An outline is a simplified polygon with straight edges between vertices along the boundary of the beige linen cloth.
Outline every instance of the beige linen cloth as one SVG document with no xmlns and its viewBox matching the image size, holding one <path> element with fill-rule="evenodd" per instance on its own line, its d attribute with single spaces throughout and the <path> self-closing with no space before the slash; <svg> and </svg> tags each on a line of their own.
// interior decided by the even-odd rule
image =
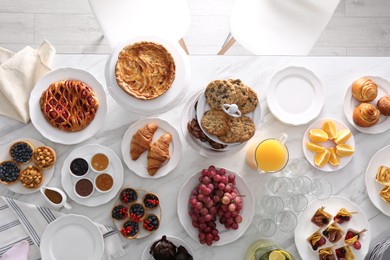
<svg viewBox="0 0 390 260">
<path fill-rule="evenodd" d="M 56 52 L 54 47 L 49 42 L 45 40 L 38 49 L 34 49 L 28 46 L 16 53 L 0 47 L 0 114 L 11 118 L 21 122 L 26 123 L 30 120 L 28 104 L 30 93 L 39 78 L 51 70 L 50 67 Z"/>
</svg>

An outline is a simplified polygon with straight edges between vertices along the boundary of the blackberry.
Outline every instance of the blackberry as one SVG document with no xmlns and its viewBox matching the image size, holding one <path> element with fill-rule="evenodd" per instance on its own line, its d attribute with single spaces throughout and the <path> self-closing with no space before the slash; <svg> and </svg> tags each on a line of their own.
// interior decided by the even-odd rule
<svg viewBox="0 0 390 260">
<path fill-rule="evenodd" d="M 16 163 L 12 161 L 5 161 L 0 164 L 0 179 L 2 182 L 9 183 L 16 181 L 19 177 L 20 173 L 20 169 Z"/>
<path fill-rule="evenodd" d="M 146 230 L 151 231 L 156 231 L 154 230 L 158 229 L 160 223 L 158 217 L 156 215 L 150 214 L 152 215 L 148 215 L 143 222 L 143 226 Z"/>
<path fill-rule="evenodd" d="M 141 204 L 137 203 L 136 203 L 132 205 L 129 210 L 129 217 L 132 221 L 136 222 L 140 222 L 143 218 L 145 214 L 145 209 Z"/>
<path fill-rule="evenodd" d="M 25 142 L 17 142 L 12 145 L 10 149 L 10 155 L 15 162 L 18 163 L 25 163 L 30 161 L 32 157 L 33 153 L 33 147 L 29 144 Z"/>
<path fill-rule="evenodd" d="M 132 238 L 136 236 L 138 234 L 139 230 L 139 224 L 137 222 L 127 221 L 126 221 L 123 226 L 121 230 L 122 235 L 126 237 L 130 237 Z"/>
<path fill-rule="evenodd" d="M 125 207 L 121 205 L 118 205 L 114 207 L 112 211 L 112 218 L 119 220 L 121 220 L 125 219 L 128 215 L 128 209 Z"/>
<path fill-rule="evenodd" d="M 152 209 L 158 206 L 159 204 L 159 199 L 156 195 L 149 193 L 145 195 L 143 199 L 144 206 L 147 208 Z"/>
<path fill-rule="evenodd" d="M 123 189 L 120 194 L 120 199 L 123 203 L 128 204 L 126 203 L 131 203 L 137 200 L 138 196 L 136 191 L 134 189 L 130 188 L 125 188 L 127 189 Z"/>
</svg>

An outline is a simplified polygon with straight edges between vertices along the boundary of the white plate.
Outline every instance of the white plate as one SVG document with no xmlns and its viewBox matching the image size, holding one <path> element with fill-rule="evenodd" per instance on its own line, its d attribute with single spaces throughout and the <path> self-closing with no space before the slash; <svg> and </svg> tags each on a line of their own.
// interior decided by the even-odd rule
<svg viewBox="0 0 390 260">
<path fill-rule="evenodd" d="M 355 255 L 357 260 L 363 260 L 368 251 L 371 238 L 371 232 L 369 224 L 362 210 L 357 205 L 342 197 L 331 197 L 323 201 L 317 200 L 313 201 L 304 211 L 299 214 L 297 226 L 294 233 L 295 244 L 302 259 L 318 259 L 318 251 L 313 251 L 306 239 L 316 231 L 318 230 L 318 227 L 310 221 L 312 217 L 318 208 L 324 206 L 326 211 L 333 216 L 335 216 L 339 210 L 343 207 L 352 212 L 359 212 L 352 216 L 349 222 L 346 222 L 340 225 L 344 232 L 342 239 L 337 243 L 334 249 L 336 249 L 344 245 L 344 240 L 346 232 L 350 229 L 358 230 L 359 231 L 365 228 L 368 230 L 359 239 L 362 246 L 360 250 L 356 250 L 351 247 L 351 248 Z M 321 248 L 334 245 L 327 240 L 327 243 Z"/>
<path fill-rule="evenodd" d="M 64 189 L 70 198 L 79 204 L 92 207 L 98 206 L 106 203 L 116 196 L 121 187 L 123 183 L 123 175 L 124 171 L 121 160 L 119 158 L 110 148 L 96 144 L 89 144 L 77 148 L 70 153 L 64 161 L 61 171 L 61 175 L 62 185 Z M 81 157 L 85 159 L 90 163 L 92 156 L 97 153 L 102 153 L 106 154 L 109 158 L 110 163 L 108 169 L 105 171 L 113 176 L 114 182 L 112 189 L 109 192 L 103 193 L 100 192 L 95 189 L 90 197 L 86 198 L 81 198 L 76 195 L 74 191 L 74 186 L 78 178 L 72 176 L 69 171 L 70 164 L 73 159 Z M 94 183 L 94 179 L 97 174 L 91 168 L 85 177 L 89 179 Z"/>
<path fill-rule="evenodd" d="M 361 127 L 356 124 L 353 120 L 353 111 L 358 104 L 363 103 L 355 99 L 352 95 L 352 83 L 348 88 L 345 94 L 344 99 L 344 112 L 350 124 L 352 124 L 355 128 L 361 132 L 369 134 L 376 134 L 384 132 L 390 129 L 390 117 L 381 115 L 380 119 L 376 125 L 369 127 Z M 376 106 L 378 100 L 382 97 L 386 95 L 390 95 L 390 82 L 383 78 L 376 76 L 363 76 L 372 80 L 377 84 L 378 88 L 378 94 L 376 99 L 370 103 Z"/>
<path fill-rule="evenodd" d="M 19 180 L 12 184 L 7 185 L 3 185 L 7 188 L 12 191 L 16 193 L 23 194 L 29 194 L 34 193 L 40 190 L 40 188 L 47 185 L 53 176 L 55 164 L 51 168 L 45 169 L 43 171 L 44 175 L 44 179 L 42 184 L 39 187 L 35 188 L 31 188 L 33 189 L 23 187 L 20 181 Z M 10 160 L 11 158 L 9 154 L 9 150 L 12 144 L 13 144 L 19 141 L 25 141 L 30 143 L 35 148 L 42 146 L 46 146 L 43 143 L 37 140 L 30 138 L 20 138 L 22 139 L 15 140 L 8 144 L 1 150 L 0 155 L 0 161 Z M 31 165 L 35 165 L 32 160 L 31 162 L 25 164 L 21 164 L 21 168 L 20 166 L 21 171 L 28 167 L 27 166 Z"/>
<path fill-rule="evenodd" d="M 244 179 L 238 174 L 226 169 L 227 175 L 233 173 L 235 176 L 237 190 L 243 195 L 242 200 L 243 206 L 240 213 L 243 219 L 237 230 L 225 229 L 224 226 L 219 223 L 219 217 L 216 222 L 218 231 L 219 231 L 220 240 L 216 242 L 213 242 L 212 246 L 221 246 L 233 242 L 242 236 L 250 225 L 253 219 L 255 206 L 254 201 L 253 194 Z M 196 172 L 198 173 L 193 174 L 181 188 L 179 192 L 177 204 L 177 211 L 180 223 L 186 231 L 194 240 L 199 241 L 198 236 L 198 230 L 192 226 L 192 222 L 188 212 L 188 204 L 191 192 L 199 183 L 199 178 L 201 175 L 201 171 Z"/>
<path fill-rule="evenodd" d="M 194 260 L 195 258 L 194 252 L 192 249 L 189 245 L 188 243 L 187 243 L 183 240 L 177 237 L 173 236 L 166 236 L 167 240 L 173 243 L 176 247 L 183 246 L 193 258 Z M 151 246 L 157 241 L 161 240 L 162 236 L 157 238 L 156 238 L 148 244 L 149 245 L 145 248 L 141 257 L 141 260 L 154 260 L 155 258 L 149 253 L 150 251 Z"/>
<path fill-rule="evenodd" d="M 104 249 L 103 235 L 97 225 L 88 218 L 84 216 L 70 214 L 72 215 L 65 215 L 58 218 L 47 226 L 44 231 L 41 239 L 40 248 L 41 255 L 43 260 L 66 260 L 70 259 L 75 260 L 92 260 L 101 259 Z"/>
<path fill-rule="evenodd" d="M 203 91 L 199 96 L 196 112 L 197 119 L 200 127 L 205 134 L 212 140 L 219 143 L 227 145 L 238 145 L 242 143 L 225 143 L 218 138 L 217 136 L 210 134 L 202 128 L 201 122 L 201 118 L 202 118 L 204 113 L 209 110 L 211 109 L 206 100 L 206 98 Z M 261 122 L 261 109 L 260 100 L 258 100 L 258 103 L 255 110 L 252 112 L 245 114 L 245 116 L 250 117 L 253 121 L 255 125 L 256 128 L 258 128 Z"/>
<path fill-rule="evenodd" d="M 105 76 L 109 92 L 119 105 L 128 110 L 143 115 L 152 115 L 161 113 L 169 110 L 178 104 L 178 103 L 184 96 L 188 88 L 188 84 L 190 79 L 190 67 L 188 59 L 184 52 L 178 44 L 158 37 L 144 36 L 142 37 L 136 37 L 118 45 L 114 50 L 107 61 L 105 68 Z M 163 95 L 151 100 L 144 100 L 138 99 L 126 93 L 122 89 L 117 83 L 115 76 L 115 68 L 117 61 L 119 52 L 126 46 L 141 41 L 150 41 L 158 43 L 164 46 L 171 54 L 175 62 L 176 72 L 175 78 L 170 88 Z"/>
<path fill-rule="evenodd" d="M 157 118 L 143 118 L 130 125 L 123 137 L 121 147 L 122 154 L 123 160 L 129 169 L 134 172 L 141 177 L 148 178 L 159 178 L 165 176 L 175 168 L 180 160 L 182 150 L 182 146 L 179 134 L 175 128 L 167 122 L 161 119 Z M 147 157 L 148 151 L 146 151 L 135 161 L 131 159 L 130 154 L 130 148 L 131 140 L 133 136 L 139 129 L 143 127 L 147 124 L 152 122 L 156 122 L 158 124 L 158 128 L 153 137 L 152 144 L 157 141 L 160 136 L 165 133 L 171 133 L 172 137 L 172 140 L 169 146 L 169 150 L 170 158 L 157 172 L 154 176 L 149 175 L 147 169 Z"/>
<path fill-rule="evenodd" d="M 322 129 L 322 124 L 324 121 L 331 120 L 335 123 L 337 131 L 344 129 L 348 129 L 348 127 L 342 122 L 338 120 L 330 118 L 324 118 L 313 123 L 307 128 L 303 137 L 302 144 L 303 151 L 308 162 L 314 167 L 319 170 L 327 172 L 331 172 L 339 170 L 343 168 L 351 161 L 354 154 L 350 156 L 344 157 L 340 157 L 340 163 L 338 166 L 334 166 L 328 163 L 323 167 L 321 168 L 315 165 L 314 162 L 315 153 L 309 151 L 306 147 L 306 142 L 311 142 L 309 138 L 309 131 L 316 128 L 318 129 Z M 329 140 L 323 143 L 317 143 L 326 148 L 333 147 L 337 147 L 333 140 Z M 353 135 L 348 139 L 346 143 L 355 149 L 355 143 Z"/>
<path fill-rule="evenodd" d="M 32 90 L 29 101 L 29 106 L 31 121 L 36 129 L 46 138 L 53 142 L 69 145 L 79 143 L 93 136 L 100 128 L 104 122 L 107 111 L 107 105 L 106 94 L 100 82 L 91 74 L 84 70 L 73 68 L 61 68 L 50 72 L 41 77 Z M 40 107 L 40 98 L 42 93 L 49 87 L 51 83 L 63 80 L 79 80 L 89 85 L 94 90 L 99 102 L 99 106 L 94 119 L 85 129 L 75 132 L 66 132 L 54 127 L 45 119 Z"/>
<path fill-rule="evenodd" d="M 390 205 L 385 202 L 379 195 L 380 190 L 382 190 L 384 186 L 376 181 L 376 176 L 378 168 L 382 165 L 385 166 L 390 167 L 390 145 L 389 145 L 376 152 L 369 162 L 366 170 L 365 177 L 365 183 L 367 192 L 370 199 L 373 204 L 385 215 L 390 216 Z"/>
<path fill-rule="evenodd" d="M 287 67 L 276 73 L 271 80 L 267 92 L 267 103 L 270 110 L 273 115 L 282 122 L 291 125 L 300 125 L 305 124 L 317 117 L 321 111 L 324 104 L 324 95 L 322 83 L 318 77 L 311 71 L 302 67 Z"/>
</svg>

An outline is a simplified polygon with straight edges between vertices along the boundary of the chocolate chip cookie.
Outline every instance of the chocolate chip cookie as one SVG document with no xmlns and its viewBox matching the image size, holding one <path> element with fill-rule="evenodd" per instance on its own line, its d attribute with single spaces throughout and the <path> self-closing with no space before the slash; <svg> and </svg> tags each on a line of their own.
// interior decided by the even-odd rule
<svg viewBox="0 0 390 260">
<path fill-rule="evenodd" d="M 205 91 L 205 95 L 207 103 L 209 104 L 211 108 L 221 110 L 221 106 L 224 104 L 233 104 L 237 101 L 237 96 L 235 88 L 229 81 L 225 80 L 215 80 L 211 82 L 210 82 L 207 87 Z"/>
<path fill-rule="evenodd" d="M 251 88 L 246 86 L 245 95 L 245 97 L 243 102 L 238 102 L 237 105 L 242 114 L 246 114 L 251 112 L 255 110 L 258 103 L 258 98 L 256 92 Z"/>
<path fill-rule="evenodd" d="M 238 118 L 232 117 L 230 117 L 228 123 L 229 126 L 229 130 L 223 136 L 219 136 L 220 140 L 226 143 L 229 143 L 244 142 L 250 139 L 254 134 L 256 130 L 256 128 L 253 122 L 250 118 L 246 116 L 243 116 Z"/>
<path fill-rule="evenodd" d="M 218 110 L 207 110 L 203 115 L 201 119 L 201 124 L 202 128 L 210 134 L 218 136 L 224 135 L 229 129 L 228 122 L 228 117 L 225 113 L 225 112 Z"/>
</svg>

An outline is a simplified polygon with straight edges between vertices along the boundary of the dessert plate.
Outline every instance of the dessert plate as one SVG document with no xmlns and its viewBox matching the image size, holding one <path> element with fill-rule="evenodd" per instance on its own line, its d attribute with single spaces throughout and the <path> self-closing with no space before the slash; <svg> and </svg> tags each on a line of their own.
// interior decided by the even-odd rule
<svg viewBox="0 0 390 260">
<path fill-rule="evenodd" d="M 16 193 L 23 194 L 31 194 L 36 192 L 40 190 L 40 188 L 47 185 L 53 176 L 55 164 L 51 168 L 45 169 L 43 170 L 44 176 L 44 178 L 42 183 L 39 187 L 35 188 L 26 188 L 24 187 L 18 179 L 14 184 L 3 185 L 7 188 L 12 191 Z M 37 140 L 30 138 L 22 138 L 13 141 L 6 145 L 0 152 L 0 162 L 3 161 L 10 160 L 11 158 L 9 152 L 10 147 L 15 143 L 19 141 L 25 141 L 29 143 L 35 148 L 42 146 L 46 146 L 43 143 Z M 25 169 L 27 166 L 31 165 L 35 165 L 32 161 L 31 162 L 24 164 L 20 164 L 21 171 Z"/>
<path fill-rule="evenodd" d="M 317 117 L 321 111 L 324 104 L 324 93 L 322 84 L 319 78 L 311 71 L 302 67 L 286 67 L 275 74 L 271 79 L 267 92 L 267 104 L 272 114 L 280 121 L 289 125 L 300 125 L 305 124 Z"/>
<path fill-rule="evenodd" d="M 84 70 L 69 67 L 67 68 L 62 68 L 49 72 L 39 79 L 31 93 L 29 101 L 29 106 L 31 121 L 36 129 L 46 138 L 53 142 L 69 145 L 72 144 L 76 144 L 86 140 L 93 136 L 100 128 L 104 122 L 107 111 L 107 103 L 106 94 L 100 82 L 90 73 Z M 44 117 L 40 108 L 40 98 L 43 92 L 54 82 L 69 79 L 82 81 L 89 85 L 94 91 L 99 101 L 99 107 L 93 121 L 83 130 L 75 132 L 66 132 L 52 126 Z"/>
<path fill-rule="evenodd" d="M 376 134 L 384 132 L 390 129 L 390 117 L 381 115 L 378 123 L 373 126 L 369 127 L 361 127 L 356 124 L 353 120 L 353 114 L 354 108 L 362 102 L 355 99 L 352 95 L 352 83 L 347 89 L 344 98 L 344 112 L 347 119 L 349 123 L 353 125 L 355 128 L 361 132 L 369 134 Z M 390 95 L 390 82 L 383 78 L 376 76 L 363 76 L 373 80 L 377 84 L 378 88 L 378 94 L 376 99 L 370 103 L 376 106 L 378 100 L 382 97 L 386 95 Z"/>
<path fill-rule="evenodd" d="M 238 174 L 226 169 L 227 175 L 231 173 L 235 175 L 236 185 L 237 190 L 243 195 L 242 200 L 243 206 L 241 210 L 242 221 L 237 230 L 227 229 L 217 221 L 217 228 L 219 232 L 220 240 L 212 243 L 212 246 L 221 246 L 233 242 L 242 236 L 250 225 L 253 219 L 255 207 L 253 195 L 248 185 L 242 177 Z M 189 178 L 186 183 L 184 183 L 179 192 L 177 204 L 177 211 L 180 223 L 186 231 L 194 240 L 198 241 L 198 230 L 192 226 L 191 218 L 188 212 L 188 203 L 192 189 L 198 185 L 201 174 L 201 171 L 198 171 Z"/>
<path fill-rule="evenodd" d="M 364 257 L 368 251 L 371 238 L 371 232 L 369 224 L 362 210 L 354 203 L 342 197 L 331 197 L 326 200 L 320 201 L 321 200 L 316 200 L 309 204 L 307 208 L 299 214 L 297 226 L 295 229 L 294 236 L 295 244 L 302 259 L 318 259 L 318 251 L 313 251 L 310 245 L 306 240 L 309 236 L 318 230 L 318 227 L 310 221 L 312 217 L 318 208 L 324 206 L 326 211 L 334 217 L 341 208 L 345 208 L 352 212 L 358 212 L 352 216 L 349 222 L 346 222 L 340 225 L 344 232 L 343 238 L 335 244 L 334 250 L 344 245 L 344 238 L 347 231 L 349 229 L 361 230 L 365 228 L 368 230 L 359 238 L 362 246 L 360 250 L 356 250 L 351 247 L 357 259 L 364 259 Z M 323 246 L 321 248 L 334 245 L 327 240 L 327 243 Z"/>
<path fill-rule="evenodd" d="M 390 205 L 388 204 L 380 197 L 379 192 L 384 186 L 376 181 L 376 176 L 378 168 L 382 165 L 390 167 L 390 156 L 389 158 L 390 150 L 390 145 L 389 145 L 376 152 L 370 160 L 366 170 L 365 177 L 365 184 L 368 195 L 371 201 L 377 209 L 378 208 L 384 215 L 390 216 Z"/>
<path fill-rule="evenodd" d="M 167 240 L 173 243 L 176 247 L 183 246 L 193 258 L 194 260 L 195 258 L 194 252 L 192 249 L 189 245 L 188 243 L 187 243 L 183 240 L 177 237 L 173 236 L 166 236 Z M 145 248 L 141 257 L 141 260 L 152 260 L 156 259 L 150 254 L 150 249 L 153 244 L 157 241 L 161 239 L 162 236 L 156 238 L 148 244 L 149 245 Z"/>
<path fill-rule="evenodd" d="M 180 160 L 182 148 L 180 137 L 176 129 L 171 125 L 167 122 L 161 119 L 157 118 L 143 118 L 130 125 L 123 137 L 121 147 L 122 154 L 123 160 L 129 169 L 134 172 L 141 177 L 148 178 L 159 178 L 165 176 L 175 168 Z M 158 128 L 153 137 L 152 144 L 163 134 L 167 133 L 171 133 L 172 137 L 172 140 L 169 146 L 169 150 L 170 158 L 157 172 L 154 176 L 149 175 L 147 169 L 148 162 L 147 161 L 147 157 L 148 151 L 146 151 L 135 161 L 131 159 L 130 154 L 130 146 L 133 135 L 141 128 L 147 124 L 152 122 L 156 122 L 158 124 Z"/>
<path fill-rule="evenodd" d="M 119 105 L 128 110 L 143 115 L 152 115 L 161 113 L 169 110 L 176 106 L 184 96 L 188 88 L 190 77 L 190 67 L 188 58 L 178 44 L 169 41 L 158 37 L 146 36 L 140 36 L 131 39 L 125 42 L 120 43 L 112 52 L 107 61 L 105 68 L 105 78 L 107 83 L 107 87 L 111 95 Z M 126 93 L 122 89 L 117 83 L 115 75 L 115 68 L 118 58 L 119 52 L 126 46 L 133 43 L 139 42 L 142 41 L 150 41 L 158 43 L 164 46 L 171 54 L 175 62 L 176 70 L 176 76 L 170 88 L 163 94 L 155 99 L 147 100 L 138 99 Z"/>
<path fill-rule="evenodd" d="M 70 214 L 72 215 L 65 215 L 58 218 L 49 224 L 45 229 L 42 236 L 40 246 L 41 255 L 43 260 L 59 260 L 63 259 L 82 260 L 90 260 L 101 259 L 104 249 L 103 235 L 97 225 L 88 218 L 84 216 Z"/>
<path fill-rule="evenodd" d="M 315 153 L 309 151 L 306 147 L 306 142 L 310 142 L 309 135 L 309 131 L 312 129 L 321 129 L 323 121 L 332 120 L 335 124 L 337 130 L 348 129 L 347 125 L 346 125 L 341 121 L 335 119 L 329 118 L 324 118 L 313 123 L 307 128 L 303 137 L 302 144 L 302 148 L 306 158 L 311 165 L 317 169 L 323 171 L 327 172 L 331 172 L 339 170 L 345 167 L 352 159 L 353 155 L 345 157 L 340 157 L 340 163 L 338 166 L 334 166 L 328 163 L 322 168 L 318 167 L 314 162 Z M 337 147 L 333 140 L 329 140 L 323 143 L 317 143 L 326 148 L 333 147 Z M 345 144 L 349 145 L 355 149 L 355 143 L 353 135 L 351 135 Z"/>
<path fill-rule="evenodd" d="M 123 183 L 123 175 L 124 171 L 121 160 L 119 158 L 110 148 L 96 144 L 89 144 L 77 148 L 68 155 L 64 161 L 61 171 L 62 186 L 70 198 L 79 204 L 91 207 L 99 206 L 106 203 L 116 196 Z M 95 189 L 90 197 L 85 198 L 81 198 L 77 196 L 74 190 L 74 185 L 79 178 L 76 178 L 71 175 L 69 169 L 71 161 L 76 158 L 84 158 L 90 163 L 92 156 L 97 153 L 103 153 L 108 156 L 110 163 L 106 171 L 113 176 L 114 182 L 112 189 L 104 194 Z M 94 183 L 95 176 L 98 175 L 91 168 L 85 177 L 89 179 Z"/>
</svg>

